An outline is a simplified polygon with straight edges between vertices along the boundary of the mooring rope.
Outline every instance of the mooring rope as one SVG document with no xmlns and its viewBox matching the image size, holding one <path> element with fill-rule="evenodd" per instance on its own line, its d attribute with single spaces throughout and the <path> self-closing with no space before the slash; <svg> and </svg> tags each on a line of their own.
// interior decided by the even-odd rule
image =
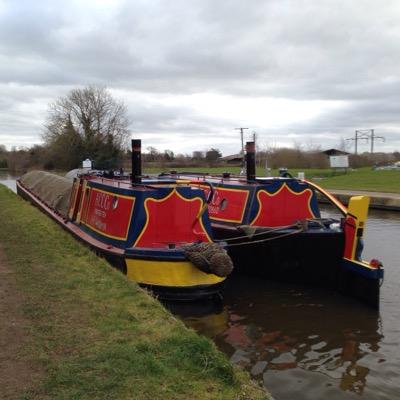
<svg viewBox="0 0 400 400">
<path fill-rule="evenodd" d="M 270 237 L 254 241 L 250 241 L 238 243 L 228 243 L 227 242 L 226 247 L 232 247 L 250 245 L 280 239 L 286 237 L 292 236 L 300 233 L 304 231 L 303 227 L 301 227 L 297 229 L 297 230 L 279 235 L 278 236 Z M 236 238 L 234 239 L 238 239 L 240 238 Z"/>
<path fill-rule="evenodd" d="M 299 226 L 296 224 L 291 224 L 293 225 L 281 226 L 277 227 L 269 229 L 270 230 L 260 232 L 256 232 L 250 235 L 237 236 L 237 237 L 218 240 L 215 240 L 215 242 L 223 242 L 225 243 L 238 240 L 243 239 L 249 238 L 249 236 L 254 237 L 265 235 L 276 232 L 282 230 L 293 228 Z M 249 228 L 258 228 L 254 226 L 253 226 L 249 226 Z M 237 227 L 238 230 L 241 227 Z M 247 226 L 242 226 L 245 227 Z"/>
</svg>

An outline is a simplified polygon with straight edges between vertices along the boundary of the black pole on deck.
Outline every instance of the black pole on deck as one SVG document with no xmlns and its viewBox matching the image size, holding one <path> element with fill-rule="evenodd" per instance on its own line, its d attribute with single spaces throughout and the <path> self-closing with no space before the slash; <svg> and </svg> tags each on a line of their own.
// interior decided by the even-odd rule
<svg viewBox="0 0 400 400">
<path fill-rule="evenodd" d="M 141 140 L 139 139 L 132 139 L 131 141 L 132 157 L 131 162 L 132 160 L 132 171 L 131 180 L 132 184 L 137 183 L 141 183 L 141 177 L 142 173 L 141 166 Z"/>
<path fill-rule="evenodd" d="M 250 181 L 254 181 L 256 177 L 256 173 L 255 152 L 255 142 L 253 141 L 251 142 L 246 142 L 246 166 L 247 180 Z"/>
</svg>

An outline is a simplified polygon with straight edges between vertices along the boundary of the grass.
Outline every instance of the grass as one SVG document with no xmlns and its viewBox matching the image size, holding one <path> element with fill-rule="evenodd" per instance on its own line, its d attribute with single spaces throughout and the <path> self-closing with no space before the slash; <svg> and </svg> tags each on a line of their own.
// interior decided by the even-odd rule
<svg viewBox="0 0 400 400">
<path fill-rule="evenodd" d="M 306 179 L 313 181 L 323 187 L 329 189 L 343 189 L 356 190 L 377 191 L 395 193 L 400 193 L 400 171 L 390 170 L 377 170 L 375 171 L 370 168 L 362 168 L 355 170 L 349 170 L 347 173 L 343 172 L 338 172 L 328 169 L 290 169 L 289 172 L 295 177 L 299 171 L 305 172 Z M 217 174 L 224 172 L 236 173 L 240 173 L 240 167 L 225 166 L 212 168 L 202 167 L 174 168 L 178 171 L 207 172 Z M 159 173 L 162 169 L 152 168 L 145 168 L 145 173 Z M 265 176 L 265 169 L 257 167 L 257 176 Z M 272 170 L 272 176 L 279 176 L 278 170 Z"/>
<path fill-rule="evenodd" d="M 6 255 L 8 264 L 16 272 L 17 284 L 24 297 L 24 314 L 30 322 L 29 334 L 31 338 L 30 344 L 23 355 L 25 359 L 40 366 L 46 372 L 43 380 L 34 382 L 33 388 L 22 397 L 26 399 L 166 399 L 258 399 L 267 398 L 266 392 L 250 382 L 248 375 L 232 366 L 224 355 L 218 351 L 211 341 L 186 328 L 183 323 L 176 319 L 153 298 L 74 239 L 51 220 L 0 184 L 0 243 Z"/>
<path fill-rule="evenodd" d="M 362 169 L 355 170 L 343 175 L 335 176 L 316 182 L 323 187 L 330 189 L 339 189 L 360 190 L 395 193 L 400 193 L 400 171 L 390 170 L 379 170 L 375 171 L 368 168 L 360 168 Z"/>
</svg>

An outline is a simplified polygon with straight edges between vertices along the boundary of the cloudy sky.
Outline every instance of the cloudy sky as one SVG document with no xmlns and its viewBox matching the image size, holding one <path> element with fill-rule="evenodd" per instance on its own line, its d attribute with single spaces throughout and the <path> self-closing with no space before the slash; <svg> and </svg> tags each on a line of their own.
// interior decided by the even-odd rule
<svg viewBox="0 0 400 400">
<path fill-rule="evenodd" d="M 342 138 L 354 136 L 355 129 L 375 129 L 375 133 L 387 139 L 375 143 L 376 150 L 389 151 L 400 150 L 400 1 L 396 0 L 156 0 L 109 0 L 47 1 L 0 0 L 0 143 L 9 146 L 29 146 L 40 142 L 48 104 L 73 88 L 94 84 L 107 86 L 115 97 L 124 101 L 128 107 L 132 136 L 143 138 L 143 145 L 189 153 L 217 146 L 225 155 L 238 151 L 240 144 L 237 127 L 249 127 L 248 133 L 256 131 L 260 146 L 338 147 Z M 369 150 L 369 143 L 362 143 L 360 149 Z"/>
</svg>

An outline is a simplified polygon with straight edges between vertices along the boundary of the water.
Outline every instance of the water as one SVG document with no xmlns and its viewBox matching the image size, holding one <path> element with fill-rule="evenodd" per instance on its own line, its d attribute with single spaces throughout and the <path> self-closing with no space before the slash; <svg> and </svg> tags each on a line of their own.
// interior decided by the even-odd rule
<svg viewBox="0 0 400 400">
<path fill-rule="evenodd" d="M 16 192 L 16 184 L 15 180 L 19 177 L 18 176 L 14 174 L 4 170 L 0 170 L 0 183 L 8 187 L 15 192 Z"/>
<path fill-rule="evenodd" d="M 385 265 L 385 281 L 381 290 L 381 305 L 379 313 L 355 301 L 331 291 L 312 289 L 300 286 L 289 286 L 241 276 L 229 280 L 221 303 L 205 302 L 198 304 L 168 304 L 172 311 L 181 316 L 186 324 L 214 340 L 218 347 L 228 355 L 234 363 L 241 365 L 249 371 L 255 379 L 263 382 L 277 400 L 328 399 L 354 399 L 367 400 L 400 399 L 400 302 L 398 291 L 400 280 L 400 213 L 371 211 L 366 232 L 364 258 L 380 258 Z M 0 170 L 0 182 L 15 190 L 15 177 Z"/>
<path fill-rule="evenodd" d="M 173 311 L 182 317 L 186 324 L 214 340 L 218 347 L 228 355 L 234 363 L 240 364 L 250 372 L 254 379 L 261 380 L 277 400 L 325 399 L 362 399 L 400 399 L 400 302 L 398 291 L 400 280 L 400 213 L 371 210 L 366 233 L 364 259 L 379 258 L 385 265 L 385 281 L 381 290 L 381 311 L 375 311 L 352 299 L 330 291 L 313 289 L 300 286 L 289 286 L 241 276 L 230 279 L 224 292 L 223 303 L 213 309 L 211 304 L 191 305 L 170 305 Z"/>
</svg>

